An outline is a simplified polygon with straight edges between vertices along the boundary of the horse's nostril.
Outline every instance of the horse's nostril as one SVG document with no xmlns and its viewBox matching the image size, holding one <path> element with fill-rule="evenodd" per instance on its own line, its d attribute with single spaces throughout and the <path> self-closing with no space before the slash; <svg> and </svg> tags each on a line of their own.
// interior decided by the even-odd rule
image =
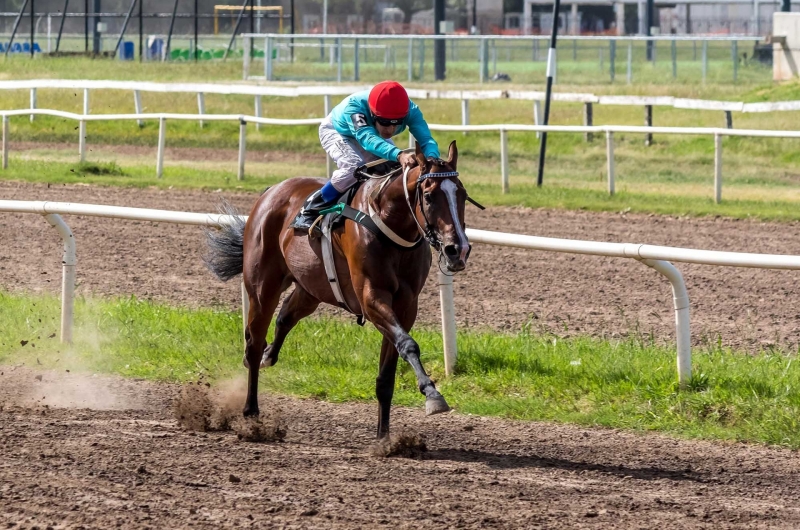
<svg viewBox="0 0 800 530">
<path fill-rule="evenodd" d="M 452 244 L 451 245 L 447 245 L 444 247 L 444 251 L 447 256 L 451 258 L 456 258 L 459 254 L 459 250 L 457 246 Z"/>
</svg>

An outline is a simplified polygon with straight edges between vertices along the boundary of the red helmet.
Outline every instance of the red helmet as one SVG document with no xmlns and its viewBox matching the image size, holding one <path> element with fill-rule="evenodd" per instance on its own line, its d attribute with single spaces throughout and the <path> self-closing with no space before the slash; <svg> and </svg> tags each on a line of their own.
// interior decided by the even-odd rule
<svg viewBox="0 0 800 530">
<path fill-rule="evenodd" d="M 371 89 L 368 100 L 370 110 L 375 116 L 391 120 L 400 119 L 404 118 L 408 114 L 409 108 L 409 100 L 407 92 L 401 84 L 395 81 L 385 81 L 376 85 Z"/>
</svg>

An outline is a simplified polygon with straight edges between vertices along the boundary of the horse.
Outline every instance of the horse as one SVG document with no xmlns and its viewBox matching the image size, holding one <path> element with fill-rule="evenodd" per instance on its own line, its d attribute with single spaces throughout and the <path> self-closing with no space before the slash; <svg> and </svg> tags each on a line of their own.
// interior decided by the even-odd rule
<svg viewBox="0 0 800 530">
<path fill-rule="evenodd" d="M 331 232 L 336 267 L 345 304 L 338 304 L 323 265 L 320 240 L 289 226 L 308 196 L 325 183 L 324 179 L 301 177 L 291 178 L 265 190 L 254 205 L 246 222 L 240 221 L 208 233 L 207 265 L 218 278 L 225 281 L 241 274 L 250 305 L 246 320 L 244 365 L 248 370 L 248 389 L 243 416 L 258 416 L 257 386 L 260 368 L 276 365 L 286 336 L 300 320 L 312 314 L 321 303 L 345 307 L 373 324 L 383 335 L 375 393 L 379 404 L 378 439 L 388 435 L 398 355 L 413 368 L 419 390 L 426 398 L 426 416 L 446 412 L 451 409 L 421 364 L 419 346 L 409 334 L 418 314 L 418 298 L 431 268 L 432 256 L 428 243 L 438 252 L 439 265 L 452 274 L 465 269 L 471 247 L 465 232 L 464 208 L 468 195 L 457 174 L 457 146 L 454 140 L 449 146 L 448 159 L 427 159 L 416 146 L 414 167 L 406 167 L 383 178 L 367 180 L 353 195 L 351 206 L 362 212 L 369 212 L 382 233 L 377 234 L 356 222 L 348 221 Z M 266 344 L 267 332 L 281 295 L 293 284 L 295 288 L 285 299 L 277 316 L 273 343 Z"/>
</svg>

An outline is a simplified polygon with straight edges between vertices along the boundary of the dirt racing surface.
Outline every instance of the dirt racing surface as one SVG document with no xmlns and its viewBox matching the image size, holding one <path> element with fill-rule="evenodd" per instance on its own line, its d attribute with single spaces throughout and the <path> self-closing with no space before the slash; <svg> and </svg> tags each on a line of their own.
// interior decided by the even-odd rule
<svg viewBox="0 0 800 530">
<path fill-rule="evenodd" d="M 461 327 L 514 330 L 527 323 L 563 335 L 585 334 L 614 337 L 630 333 L 653 334 L 658 340 L 673 343 L 675 334 L 671 287 L 666 279 L 635 260 L 540 252 L 476 244 L 465 272 L 456 277 L 456 314 Z M 240 306 L 238 282 L 224 284 L 212 278 L 202 265 L 203 237 L 199 227 L 67 216 L 78 246 L 78 294 L 134 295 L 174 304 Z M 544 236 L 617 242 L 644 243 L 704 249 L 768 253 L 800 254 L 800 224 L 658 216 L 502 208 L 489 208 L 483 213 L 470 206 L 467 210 L 468 227 Z M 795 351 L 800 343 L 800 284 L 797 272 L 677 264 L 686 279 L 691 305 L 693 343 L 717 342 L 753 351 L 774 346 Z M 0 214 L 0 288 L 15 291 L 60 292 L 61 241 L 55 231 L 37 214 Z M 0 199 L 66 201 L 211 213 L 223 195 L 247 214 L 257 195 L 175 190 L 109 188 L 74 185 L 51 186 L 1 181 Z M 436 327 L 440 321 L 434 270 L 421 297 L 419 322 Z"/>
<path fill-rule="evenodd" d="M 796 497 L 800 459 L 796 452 L 754 446 L 675 440 L 662 436 L 529 422 L 516 422 L 451 414 L 425 418 L 422 409 L 394 409 L 394 430 L 424 437 L 428 449 L 415 458 L 374 456 L 371 451 L 378 407 L 358 404 L 335 404 L 262 395 L 261 414 L 280 417 L 287 431 L 283 442 L 253 443 L 239 440 L 234 431 L 196 432 L 179 427 L 172 405 L 180 394 L 177 386 L 74 373 L 32 370 L 23 366 L 0 366 L 0 523 L 6 528 L 392 528 L 797 528 L 800 524 L 800 502 Z"/>
</svg>

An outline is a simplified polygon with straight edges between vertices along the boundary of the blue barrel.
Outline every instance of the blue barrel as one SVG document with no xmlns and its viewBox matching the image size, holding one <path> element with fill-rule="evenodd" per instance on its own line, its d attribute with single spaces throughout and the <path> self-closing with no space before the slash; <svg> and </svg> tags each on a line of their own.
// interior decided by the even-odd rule
<svg viewBox="0 0 800 530">
<path fill-rule="evenodd" d="M 121 58 L 123 60 L 134 60 L 135 53 L 134 42 L 132 41 L 125 41 L 122 43 Z"/>
</svg>

